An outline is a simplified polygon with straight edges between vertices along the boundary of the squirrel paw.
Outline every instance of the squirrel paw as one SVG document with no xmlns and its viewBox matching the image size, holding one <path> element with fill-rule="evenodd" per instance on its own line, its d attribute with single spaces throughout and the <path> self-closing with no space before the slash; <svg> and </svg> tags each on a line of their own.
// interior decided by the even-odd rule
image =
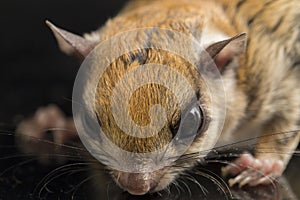
<svg viewBox="0 0 300 200">
<path fill-rule="evenodd" d="M 17 128 L 15 138 L 19 148 L 25 153 L 33 154 L 40 156 L 39 160 L 43 163 L 47 163 L 49 155 L 53 154 L 54 155 L 60 153 L 60 146 L 78 138 L 74 124 L 73 119 L 71 118 L 67 118 L 61 110 L 57 106 L 53 105 L 48 105 L 50 106 L 39 108 L 32 118 L 23 120 Z"/>
<path fill-rule="evenodd" d="M 236 160 L 231 164 L 227 166 L 222 168 L 222 172 L 223 178 L 229 174 L 236 177 L 229 180 L 230 187 L 238 184 L 240 188 L 246 185 L 252 186 L 256 186 L 262 184 L 269 184 L 273 182 L 275 178 L 278 178 L 282 173 L 284 169 L 284 164 L 281 160 L 274 158 L 256 158 L 249 154 L 244 154 Z"/>
</svg>

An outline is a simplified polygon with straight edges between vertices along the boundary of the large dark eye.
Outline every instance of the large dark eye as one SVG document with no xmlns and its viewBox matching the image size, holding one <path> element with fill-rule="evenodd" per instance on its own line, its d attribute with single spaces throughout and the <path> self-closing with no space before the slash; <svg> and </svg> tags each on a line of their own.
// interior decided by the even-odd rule
<svg viewBox="0 0 300 200">
<path fill-rule="evenodd" d="M 182 136 L 179 136 L 183 139 L 187 139 L 193 137 L 195 137 L 199 133 L 201 128 L 202 128 L 204 122 L 204 118 L 202 108 L 197 104 L 196 104 L 189 109 L 184 116 L 183 120 L 180 122 L 179 133 Z"/>
</svg>

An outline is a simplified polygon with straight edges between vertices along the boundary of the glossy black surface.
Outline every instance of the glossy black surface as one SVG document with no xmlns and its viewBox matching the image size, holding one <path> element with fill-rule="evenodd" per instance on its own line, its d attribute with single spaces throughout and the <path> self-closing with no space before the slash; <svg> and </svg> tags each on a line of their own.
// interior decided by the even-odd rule
<svg viewBox="0 0 300 200">
<path fill-rule="evenodd" d="M 18 200 L 29 199 L 76 199 L 81 200 L 111 199 L 115 200 L 128 199 L 147 199 L 151 200 L 164 199 L 198 199 L 216 200 L 231 199 L 260 200 L 286 199 L 295 200 L 299 199 L 300 174 L 299 176 L 300 157 L 294 156 L 289 165 L 283 177 L 281 178 L 272 185 L 253 187 L 247 187 L 239 188 L 236 186 L 232 188 L 227 187 L 226 180 L 222 180 L 219 176 L 220 164 L 208 165 L 196 167 L 191 175 L 199 184 L 184 178 L 179 179 L 177 187 L 171 186 L 169 190 L 163 191 L 157 194 L 151 194 L 143 196 L 133 196 L 121 190 L 112 180 L 103 169 L 97 161 L 90 158 L 82 147 L 75 149 L 73 144 L 67 147 L 62 147 L 43 141 L 38 141 L 36 144 L 32 143 L 38 147 L 40 155 L 35 157 L 29 152 L 25 153 L 16 146 L 13 137 L 7 133 L 3 133 L 0 138 L 1 143 L 0 184 L 0 195 L 1 199 L 14 199 Z M 207 177 L 201 176 L 198 172 L 206 172 Z M 42 151 L 47 148 L 47 152 Z"/>
<path fill-rule="evenodd" d="M 53 149 L 52 156 L 44 155 L 44 165 L 36 157 L 22 151 L 15 145 L 14 132 L 16 124 L 24 117 L 30 116 L 38 107 L 52 103 L 58 104 L 67 114 L 71 114 L 71 104 L 70 100 L 73 83 L 79 64 L 75 59 L 63 55 L 58 49 L 52 34 L 44 23 L 44 19 L 49 19 L 58 25 L 79 34 L 96 29 L 107 19 L 115 15 L 126 1 L 120 0 L 113 0 L 104 2 L 99 0 L 73 1 L 69 0 L 40 1 L 32 0 L 21 1 L 11 0 L 2 0 L 0 4 L 0 55 L 1 59 L 0 76 L 0 136 L 0 199 L 6 200 L 49 199 L 89 199 L 108 199 L 112 200 L 123 199 L 210 199 L 216 200 L 230 198 L 230 193 L 240 199 L 295 199 L 300 198 L 300 177 L 299 173 L 300 159 L 296 155 L 291 162 L 285 174 L 287 181 L 282 180 L 278 183 L 276 188 L 269 186 L 254 188 L 245 188 L 241 190 L 234 188 L 229 192 L 225 186 L 219 187 L 209 179 L 194 175 L 197 180 L 208 191 L 204 193 L 197 185 L 187 181 L 188 186 L 181 184 L 179 188 L 172 187 L 170 193 L 166 192 L 140 197 L 134 197 L 120 190 L 102 170 L 91 171 L 92 166 L 85 164 L 91 160 L 84 159 L 86 153 L 63 148 L 63 151 L 57 150 L 57 146 L 40 141 L 37 149 L 42 151 L 42 148 Z M 219 166 L 213 166 L 214 171 L 218 172 Z M 225 187 L 224 192 L 220 189 Z M 210 165 L 205 167 L 210 169 Z"/>
</svg>

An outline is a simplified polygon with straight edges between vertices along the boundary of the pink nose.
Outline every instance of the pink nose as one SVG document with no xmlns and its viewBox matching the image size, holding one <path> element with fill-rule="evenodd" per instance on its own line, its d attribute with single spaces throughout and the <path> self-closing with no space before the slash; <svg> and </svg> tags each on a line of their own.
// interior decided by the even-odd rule
<svg viewBox="0 0 300 200">
<path fill-rule="evenodd" d="M 155 177 L 153 177 L 153 174 L 149 173 L 131 173 L 119 172 L 118 178 L 119 176 L 118 182 L 121 186 L 123 189 L 127 190 L 130 194 L 137 195 L 143 195 L 147 193 L 153 189 L 157 186 L 158 180 L 155 180 Z"/>
</svg>

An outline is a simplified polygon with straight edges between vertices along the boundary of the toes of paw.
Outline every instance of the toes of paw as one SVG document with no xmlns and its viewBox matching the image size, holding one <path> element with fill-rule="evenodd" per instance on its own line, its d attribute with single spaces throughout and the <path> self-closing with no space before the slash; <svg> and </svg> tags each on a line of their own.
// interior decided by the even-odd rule
<svg viewBox="0 0 300 200">
<path fill-rule="evenodd" d="M 56 136 L 54 135 L 59 135 L 60 133 L 57 129 L 61 129 L 66 127 L 67 121 L 66 117 L 64 115 L 57 106 L 53 105 L 48 105 L 50 106 L 40 108 L 38 109 L 33 117 L 25 120 L 20 123 L 17 128 L 16 131 L 19 136 L 18 138 L 23 138 L 24 140 L 33 139 L 33 138 L 38 139 L 46 139 L 51 138 Z M 50 132 L 50 135 L 45 133 Z"/>
<path fill-rule="evenodd" d="M 229 180 L 229 184 L 231 187 L 237 184 L 241 187 L 246 186 L 244 185 L 254 186 L 266 184 L 270 184 L 275 178 L 279 177 L 282 172 L 283 166 L 284 166 L 282 161 L 278 160 L 271 160 L 267 159 L 261 160 L 256 159 L 252 166 L 248 166 L 248 167 L 249 168 L 242 172 L 234 178 L 233 178 Z"/>
<path fill-rule="evenodd" d="M 34 117 L 34 118 L 38 124 L 42 127 L 46 128 L 55 127 L 59 127 L 64 125 L 65 123 L 65 117 L 58 107 L 54 105 L 49 105 L 49 106 L 41 108 L 38 109 Z"/>
<path fill-rule="evenodd" d="M 222 176 L 224 177 L 228 175 L 229 174 L 235 176 L 239 174 L 245 170 L 250 166 L 255 165 L 255 167 L 258 167 L 262 164 L 250 154 L 245 153 L 247 154 L 242 154 L 240 158 L 237 159 L 233 162 L 225 167 L 222 168 Z"/>
<path fill-rule="evenodd" d="M 270 176 L 265 176 L 258 179 L 255 179 L 247 184 L 249 184 L 249 186 L 255 186 L 259 185 L 268 184 L 272 182 L 273 180 L 274 179 Z"/>
<path fill-rule="evenodd" d="M 226 175 L 230 174 L 236 177 L 229 180 L 229 186 L 233 186 L 237 184 L 241 187 L 245 185 L 254 186 L 271 183 L 274 179 L 280 176 L 284 168 L 284 164 L 281 160 L 274 158 L 256 158 L 249 154 L 244 154 L 236 160 L 231 164 L 223 168 L 222 169 L 222 175 Z"/>
<path fill-rule="evenodd" d="M 262 174 L 259 173 L 252 170 L 247 170 L 245 171 L 244 171 L 240 174 L 234 178 L 229 180 L 229 184 L 231 187 L 236 184 L 240 185 L 239 186 L 239 187 L 243 187 L 245 185 L 249 184 L 249 183 L 261 178 Z"/>
</svg>

